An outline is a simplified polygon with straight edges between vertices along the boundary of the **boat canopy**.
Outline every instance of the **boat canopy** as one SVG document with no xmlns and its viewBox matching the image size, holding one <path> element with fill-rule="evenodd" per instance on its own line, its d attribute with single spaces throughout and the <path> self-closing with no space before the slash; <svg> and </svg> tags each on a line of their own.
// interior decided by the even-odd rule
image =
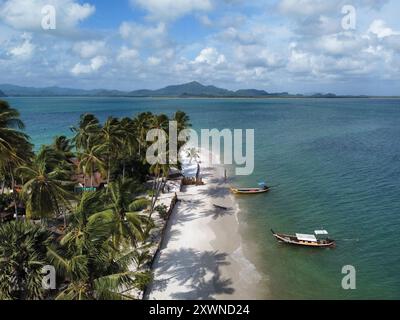
<svg viewBox="0 0 400 320">
<path fill-rule="evenodd" d="M 316 242 L 318 241 L 316 237 L 314 235 L 304 234 L 296 234 L 297 239 L 300 241 L 309 241 Z"/>
<path fill-rule="evenodd" d="M 325 230 L 315 230 L 315 234 L 318 235 L 328 235 L 328 232 Z"/>
</svg>

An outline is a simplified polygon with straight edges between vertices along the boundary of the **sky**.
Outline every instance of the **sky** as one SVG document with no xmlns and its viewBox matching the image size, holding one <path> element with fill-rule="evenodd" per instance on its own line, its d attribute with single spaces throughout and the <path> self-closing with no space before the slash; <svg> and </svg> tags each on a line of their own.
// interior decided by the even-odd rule
<svg viewBox="0 0 400 320">
<path fill-rule="evenodd" d="M 256 88 L 271 92 L 359 94 L 378 95 L 400 95 L 400 1 L 395 0 L 147 0 L 0 0 L 0 82 L 35 87 L 56 86 L 89 89 L 97 88 L 127 90 L 160 88 L 168 85 L 196 81 L 229 89 Z M 344 10 L 351 5 L 351 11 Z"/>
</svg>

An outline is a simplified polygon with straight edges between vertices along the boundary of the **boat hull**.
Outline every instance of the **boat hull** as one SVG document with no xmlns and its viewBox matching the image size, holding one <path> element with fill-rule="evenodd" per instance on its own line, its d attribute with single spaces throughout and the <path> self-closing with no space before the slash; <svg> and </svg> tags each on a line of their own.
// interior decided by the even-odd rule
<svg viewBox="0 0 400 320">
<path fill-rule="evenodd" d="M 274 237 L 280 242 L 283 243 L 290 245 L 314 248 L 331 248 L 336 247 L 336 241 L 334 240 L 329 239 L 319 240 L 317 242 L 311 241 L 301 241 L 296 238 L 296 237 L 289 235 L 275 233 L 273 232 Z"/>
<path fill-rule="evenodd" d="M 268 189 L 246 188 L 240 188 L 242 189 L 235 188 L 231 188 L 231 192 L 235 194 L 241 194 L 246 195 L 257 194 L 266 193 L 270 191 L 269 187 Z"/>
</svg>

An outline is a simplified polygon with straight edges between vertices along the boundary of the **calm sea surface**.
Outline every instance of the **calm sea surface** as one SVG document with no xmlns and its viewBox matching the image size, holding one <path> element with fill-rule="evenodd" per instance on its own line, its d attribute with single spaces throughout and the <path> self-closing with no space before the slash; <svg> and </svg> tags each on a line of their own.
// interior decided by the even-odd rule
<svg viewBox="0 0 400 320">
<path fill-rule="evenodd" d="M 27 127 L 27 132 L 36 146 L 50 142 L 55 135 L 71 135 L 70 126 L 76 124 L 81 113 L 92 112 L 104 121 L 108 116 L 131 116 L 143 111 L 162 112 L 172 115 L 177 109 L 182 109 L 190 115 L 194 128 L 235 128 L 239 129 L 254 128 L 256 133 L 256 160 L 255 171 L 252 176 L 235 178 L 234 184 L 245 187 L 256 185 L 258 181 L 264 180 L 277 187 L 269 194 L 239 199 L 242 232 L 245 244 L 243 248 L 264 278 L 259 284 L 269 289 L 266 298 L 287 298 L 346 299 L 375 298 L 400 299 L 400 100 L 388 99 L 270 99 L 266 100 L 194 99 L 81 98 L 7 98 L 11 105 L 19 109 Z M 326 228 L 338 242 L 337 249 L 316 250 L 283 246 L 275 242 L 270 232 L 271 227 L 276 231 L 309 233 L 316 229 Z M 357 290 L 346 291 L 341 288 L 342 268 L 346 265 L 353 265 L 357 271 Z"/>
</svg>

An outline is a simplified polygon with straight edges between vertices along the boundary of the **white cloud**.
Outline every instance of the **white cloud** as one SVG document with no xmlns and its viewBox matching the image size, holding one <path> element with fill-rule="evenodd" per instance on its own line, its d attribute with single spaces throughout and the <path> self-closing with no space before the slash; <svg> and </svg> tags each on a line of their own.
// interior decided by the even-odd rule
<svg viewBox="0 0 400 320">
<path fill-rule="evenodd" d="M 264 47 L 256 45 L 258 46 L 240 46 L 235 49 L 235 53 L 238 60 L 240 62 L 248 69 L 265 68 L 276 68 L 284 66 L 285 60 L 282 56 Z"/>
<path fill-rule="evenodd" d="M 165 23 L 160 23 L 155 26 L 149 26 L 141 24 L 130 22 L 123 22 L 120 27 L 119 31 L 122 38 L 131 42 L 134 47 L 139 47 L 143 45 L 150 47 L 161 47 L 166 46 L 168 42 L 167 35 L 167 29 Z"/>
<path fill-rule="evenodd" d="M 100 54 L 103 54 L 106 48 L 106 44 L 105 41 L 80 41 L 82 42 L 75 43 L 73 47 L 73 50 L 81 56 L 81 58 L 91 58 Z"/>
<path fill-rule="evenodd" d="M 97 56 L 91 59 L 89 64 L 78 63 L 71 69 L 71 73 L 76 76 L 83 74 L 89 74 L 99 70 L 100 68 L 104 66 L 106 62 L 106 58 L 103 56 Z"/>
<path fill-rule="evenodd" d="M 147 59 L 149 65 L 154 66 L 158 66 L 162 61 L 161 59 L 157 57 L 152 56 Z"/>
<path fill-rule="evenodd" d="M 381 9 L 383 6 L 389 2 L 389 0 L 351 0 L 353 1 L 345 0 L 280 0 L 278 4 L 279 11 L 284 14 L 301 17 L 307 17 L 324 14 L 330 15 L 334 15 L 335 13 L 340 14 L 341 10 L 344 5 L 352 5 L 356 7 L 356 9 L 367 8 L 377 10 Z"/>
<path fill-rule="evenodd" d="M 219 53 L 215 48 L 209 47 L 202 50 L 199 55 L 195 58 L 194 63 L 200 64 L 219 65 L 227 61 L 224 55 Z"/>
<path fill-rule="evenodd" d="M 34 32 L 39 23 L 31 12 L 37 12 L 37 4 L 46 2 L 37 0 L 28 1 L 13 12 L 7 21 L 2 16 L 6 3 L 17 2 L 0 0 L 0 81 L 26 85 L 55 85 L 77 87 L 109 87 L 119 89 L 154 88 L 173 83 L 195 80 L 224 87 L 254 87 L 269 90 L 298 92 L 304 83 L 309 83 L 311 88 L 318 87 L 322 81 L 332 81 L 333 87 L 331 91 L 336 92 L 337 83 L 362 83 L 366 80 L 376 84 L 383 79 L 399 79 L 400 61 L 400 25 L 394 16 L 399 4 L 394 0 L 380 12 L 375 11 L 383 6 L 387 1 L 351 0 L 350 4 L 356 5 L 358 16 L 357 30 L 345 31 L 341 28 L 341 5 L 348 0 L 278 0 L 268 6 L 258 7 L 243 0 L 218 2 L 218 12 L 210 12 L 208 6 L 200 7 L 196 1 L 136 1 L 146 10 L 137 12 L 135 22 L 120 22 L 119 30 L 109 30 L 108 37 L 104 37 L 99 27 L 91 25 L 89 32 L 78 32 L 79 22 L 88 17 L 94 10 L 93 6 L 83 4 L 86 0 L 47 0 L 46 3 L 66 4 L 59 20 L 59 25 L 69 37 L 49 37 L 46 33 Z M 194 15 L 183 23 L 172 24 L 173 20 L 189 14 Z M 187 37 L 188 27 L 193 23 L 197 31 Z M 277 2 L 280 10 L 274 11 Z M 30 31 L 22 38 L 25 29 Z M 178 11 L 171 10 L 176 4 Z M 210 4 L 218 1 L 208 0 Z M 241 10 L 249 7 L 253 10 Z M 45 72 L 47 77 L 40 77 Z"/>
<path fill-rule="evenodd" d="M 125 46 L 123 46 L 119 51 L 118 55 L 117 56 L 117 60 L 121 62 L 131 62 L 135 61 L 139 58 L 139 54 L 138 50 L 134 49 L 131 49 Z"/>
<path fill-rule="evenodd" d="M 341 34 L 329 35 L 323 36 L 315 41 L 315 48 L 320 50 L 324 53 L 335 55 L 352 55 L 358 52 L 364 48 L 366 41 L 359 37 L 355 36 L 351 33 L 347 34 Z"/>
<path fill-rule="evenodd" d="M 194 12 L 201 12 L 208 11 L 212 9 L 212 4 L 210 0 L 131 0 L 132 5 L 137 5 L 146 10 L 149 14 L 151 18 L 157 20 L 170 21 Z"/>
<path fill-rule="evenodd" d="M 311 55 L 306 52 L 296 49 L 295 45 L 293 45 L 293 49 L 289 57 L 288 65 L 288 69 L 290 72 L 297 73 L 309 73 L 312 71 L 313 67 L 313 60 Z"/>
<path fill-rule="evenodd" d="M 297 44 L 292 44 L 290 56 L 289 55 L 288 71 L 307 80 L 335 79 L 339 79 L 343 80 L 355 77 L 365 76 L 375 72 L 378 67 L 379 59 L 365 52 L 356 52 L 351 55 L 336 57 L 312 52 L 299 48 Z"/>
<path fill-rule="evenodd" d="M 32 38 L 31 35 L 25 33 L 20 37 L 23 39 L 23 43 L 21 45 L 14 47 L 9 50 L 9 54 L 17 58 L 24 59 L 29 59 L 32 55 L 35 49 L 35 47 L 31 42 Z"/>
<path fill-rule="evenodd" d="M 390 1 L 391 0 L 357 0 L 355 3 L 355 5 L 359 5 L 364 6 L 368 8 L 379 10 L 380 9 Z"/>
<path fill-rule="evenodd" d="M 1 2 L 0 3 L 0 20 L 12 27 L 19 30 L 32 31 L 43 31 L 41 25 L 43 17 L 42 12 L 42 8 L 47 5 L 53 5 L 56 10 L 56 31 L 61 32 L 67 32 L 73 30 L 79 23 L 87 18 L 95 12 L 95 7 L 87 3 L 81 4 L 74 0 L 6 0 Z"/>
<path fill-rule="evenodd" d="M 368 32 L 373 34 L 377 36 L 379 38 L 383 38 L 396 35 L 400 35 L 400 32 L 396 32 L 386 25 L 386 22 L 382 20 L 374 20 L 370 26 L 368 30 Z"/>
<path fill-rule="evenodd" d="M 298 23 L 298 27 L 293 31 L 300 35 L 315 36 L 334 34 L 344 30 L 341 25 L 341 18 L 336 16 L 335 17 L 331 17 L 324 15 L 318 15 L 316 16 L 307 17 L 305 20 L 301 19 Z"/>
<path fill-rule="evenodd" d="M 282 13 L 290 15 L 303 16 L 308 16 L 325 13 L 325 12 L 329 12 L 337 8 L 339 1 L 333 0 L 281 0 L 279 4 L 279 8 Z"/>
<path fill-rule="evenodd" d="M 242 44 L 254 44 L 260 41 L 266 33 L 265 27 L 261 25 L 261 26 L 252 32 L 241 31 L 234 27 L 230 27 L 224 30 L 220 33 L 220 37 L 224 40 L 233 41 Z"/>
</svg>

